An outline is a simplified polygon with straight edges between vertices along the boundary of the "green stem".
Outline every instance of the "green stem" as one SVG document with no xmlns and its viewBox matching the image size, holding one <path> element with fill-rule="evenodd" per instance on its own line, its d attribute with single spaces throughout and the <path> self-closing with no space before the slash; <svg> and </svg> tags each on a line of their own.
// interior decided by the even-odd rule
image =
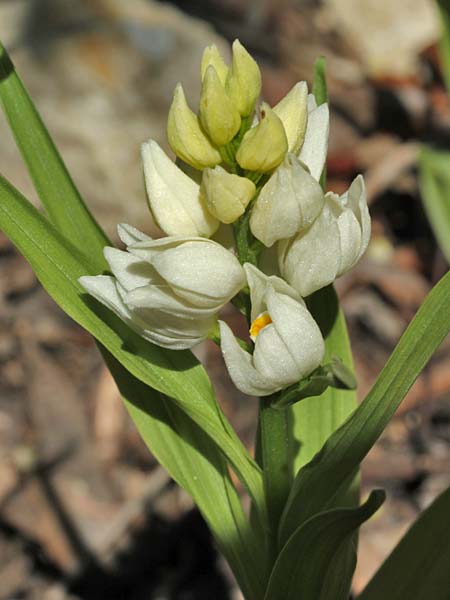
<svg viewBox="0 0 450 600">
<path fill-rule="evenodd" d="M 289 494 L 292 482 L 291 478 L 289 432 L 287 420 L 288 414 L 286 410 L 278 410 L 271 408 L 272 397 L 269 396 L 260 400 L 259 433 L 260 452 L 263 470 L 263 477 L 268 515 L 268 553 L 271 567 L 279 553 L 278 542 L 278 525 Z"/>
</svg>

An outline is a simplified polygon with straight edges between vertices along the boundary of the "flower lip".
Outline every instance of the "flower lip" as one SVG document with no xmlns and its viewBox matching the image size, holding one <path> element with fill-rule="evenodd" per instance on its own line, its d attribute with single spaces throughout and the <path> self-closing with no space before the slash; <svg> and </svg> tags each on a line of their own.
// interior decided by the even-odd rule
<svg viewBox="0 0 450 600">
<path fill-rule="evenodd" d="M 249 330 L 250 336 L 254 343 L 256 339 L 261 330 L 268 326 L 268 325 L 272 323 L 272 320 L 267 310 L 259 315 L 256 319 L 254 319 Z"/>
</svg>

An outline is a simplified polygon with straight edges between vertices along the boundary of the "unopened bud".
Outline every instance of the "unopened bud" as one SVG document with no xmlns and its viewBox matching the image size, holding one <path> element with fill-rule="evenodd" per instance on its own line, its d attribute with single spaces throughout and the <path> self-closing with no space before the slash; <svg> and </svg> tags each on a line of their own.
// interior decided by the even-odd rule
<svg viewBox="0 0 450 600">
<path fill-rule="evenodd" d="M 229 95 L 234 105 L 242 116 L 247 116 L 252 113 L 261 91 L 261 74 L 258 65 L 237 39 L 232 46 L 232 65 L 227 77 L 226 88 Z"/>
<path fill-rule="evenodd" d="M 205 48 L 202 56 L 201 67 L 201 78 L 203 82 L 208 66 L 212 65 L 215 69 L 221 83 L 225 85 L 229 69 L 225 63 L 222 56 L 219 51 L 216 45 L 213 44 Z"/>
<path fill-rule="evenodd" d="M 233 138 L 240 128 L 241 120 L 239 113 L 232 103 L 223 86 L 214 67 L 210 64 L 207 69 L 203 80 L 199 112 L 199 116 L 202 127 L 208 135 L 212 142 L 218 146 L 222 146 L 226 144 Z"/>
<path fill-rule="evenodd" d="M 285 131 L 281 120 L 267 104 L 263 103 L 261 107 L 259 124 L 247 131 L 236 154 L 236 159 L 240 166 L 244 169 L 261 172 L 267 172 L 272 170 L 278 166 L 282 161 L 288 149 L 288 143 Z"/>
<path fill-rule="evenodd" d="M 255 193 L 256 188 L 253 182 L 246 178 L 231 174 L 226 171 L 220 166 L 217 166 L 213 169 L 205 169 L 203 172 L 203 179 L 201 189 L 203 195 L 209 212 L 220 221 L 227 224 L 234 222 L 244 213 L 247 206 Z"/>
<path fill-rule="evenodd" d="M 196 115 L 192 112 L 187 103 L 182 86 L 179 83 L 175 88 L 173 101 L 169 111 L 167 129 L 168 141 L 174 153 L 184 161 L 195 168 L 200 169 L 213 166 L 221 162 L 221 157 L 218 151 L 211 143 L 201 128 Z"/>
</svg>

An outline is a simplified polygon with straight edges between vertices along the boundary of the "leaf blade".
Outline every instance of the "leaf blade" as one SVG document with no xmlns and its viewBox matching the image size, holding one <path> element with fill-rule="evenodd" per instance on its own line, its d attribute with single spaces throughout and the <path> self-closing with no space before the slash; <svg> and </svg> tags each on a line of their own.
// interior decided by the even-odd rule
<svg viewBox="0 0 450 600">
<path fill-rule="evenodd" d="M 401 540 L 360 595 L 357 600 L 377 600 L 381 598 L 388 600 L 427 600 L 431 598 L 435 600 L 448 600 L 450 596 L 450 538 L 448 534 L 450 527 L 450 486 L 426 509 Z"/>
<path fill-rule="evenodd" d="M 205 518 L 218 543 L 221 550 L 228 561 L 246 596 L 250 599 L 262 598 L 264 591 L 260 566 L 262 560 L 261 548 L 249 526 L 236 491 L 231 481 L 226 463 L 215 445 L 194 422 L 188 419 L 175 404 L 130 375 L 107 351 L 103 350 L 104 359 L 118 386 L 126 406 L 142 437 L 150 450 L 175 481 L 191 495 Z"/>
<path fill-rule="evenodd" d="M 433 353 L 450 330 L 450 309 L 448 300 L 450 296 L 450 271 L 438 283 L 430 293 L 403 335 L 372 389 L 363 401 L 347 420 L 331 437 L 312 461 L 302 468 L 296 478 L 281 522 L 280 533 L 281 539 L 286 541 L 295 528 L 313 515 L 331 505 L 361 461 L 376 441 L 406 394 Z"/>
<path fill-rule="evenodd" d="M 73 248 L 17 190 L 0 177 L 0 226 L 29 262 L 44 287 L 64 311 L 88 331 L 136 378 L 175 400 L 180 408 L 210 436 L 226 456 L 259 508 L 260 514 L 264 520 L 265 507 L 260 469 L 251 458 L 221 412 L 214 397 L 208 377 L 192 353 L 183 351 L 170 351 L 155 347 L 130 330 L 122 321 L 107 309 L 86 295 L 78 282 L 79 277 L 86 274 L 95 274 L 95 266 Z"/>
<path fill-rule="evenodd" d="M 357 508 L 342 508 L 320 513 L 307 521 L 294 532 L 281 551 L 270 578 L 265 600 L 330 600 L 347 600 L 351 578 L 347 577 L 345 582 L 339 581 L 342 575 L 334 564 L 336 558 L 341 565 L 342 556 L 340 550 L 347 554 L 348 545 L 355 530 L 377 510 L 384 500 L 384 492 L 379 490 L 372 493 L 366 503 Z M 353 571 L 346 568 L 346 576 Z"/>
</svg>

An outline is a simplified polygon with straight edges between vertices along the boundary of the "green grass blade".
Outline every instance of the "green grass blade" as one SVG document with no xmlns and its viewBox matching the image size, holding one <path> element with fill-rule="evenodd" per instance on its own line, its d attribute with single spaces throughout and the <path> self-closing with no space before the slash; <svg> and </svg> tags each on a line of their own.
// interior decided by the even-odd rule
<svg viewBox="0 0 450 600">
<path fill-rule="evenodd" d="M 260 546 L 257 542 L 242 509 L 241 503 L 234 487 L 231 482 L 226 462 L 211 439 L 170 400 L 131 376 L 108 352 L 103 350 L 104 358 L 117 383 L 126 405 L 142 437 L 155 457 L 166 469 L 173 479 L 191 495 L 205 518 L 222 552 L 227 559 L 245 595 L 248 600 L 262 598 L 264 594 L 261 565 L 263 560 Z"/>
<path fill-rule="evenodd" d="M 450 489 L 448 487 L 418 519 L 386 560 L 362 593 L 357 600 L 426 600 L 449 600 L 450 596 Z"/>
<path fill-rule="evenodd" d="M 83 253 L 85 249 L 100 268 L 104 268 L 106 264 L 103 257 L 102 248 L 110 242 L 87 208 L 74 184 L 68 171 L 35 107 L 18 75 L 5 49 L 0 42 L 0 102 L 41 201 L 50 219 L 61 232 Z"/>
<path fill-rule="evenodd" d="M 136 378 L 174 400 L 180 408 L 206 432 L 222 451 L 253 498 L 264 521 L 265 511 L 261 472 L 244 447 L 219 409 L 206 373 L 191 352 L 165 350 L 152 345 L 133 332 L 115 315 L 86 294 L 78 282 L 79 277 L 86 274 L 96 274 L 95 266 L 86 259 L 16 190 L 4 179 L 0 177 L 0 226 L 29 262 L 43 286 L 64 311 L 88 331 Z"/>
<path fill-rule="evenodd" d="M 427 148 L 423 148 L 420 154 L 419 162 L 420 186 L 423 204 L 428 218 L 438 243 L 449 264 L 450 264 L 450 152 L 436 151 Z"/>
<path fill-rule="evenodd" d="M 299 525 L 313 515 L 331 506 L 354 471 L 378 438 L 417 377 L 436 349 L 450 330 L 450 273 L 447 273 L 432 290 L 403 335 L 372 389 L 361 404 L 348 419 L 331 437 L 319 453 L 297 475 L 282 519 L 280 534 L 282 540 L 286 541 Z"/>
<path fill-rule="evenodd" d="M 373 491 L 365 504 L 357 508 L 342 508 L 320 513 L 306 522 L 294 532 L 280 553 L 270 578 L 265 600 L 348 600 L 351 579 L 344 576 L 339 567 L 347 560 L 352 539 L 357 528 L 379 508 L 385 497 L 384 491 Z M 346 568 L 345 573 L 350 573 L 354 570 Z M 350 558 L 355 563 L 353 547 L 353 554 Z"/>
</svg>

